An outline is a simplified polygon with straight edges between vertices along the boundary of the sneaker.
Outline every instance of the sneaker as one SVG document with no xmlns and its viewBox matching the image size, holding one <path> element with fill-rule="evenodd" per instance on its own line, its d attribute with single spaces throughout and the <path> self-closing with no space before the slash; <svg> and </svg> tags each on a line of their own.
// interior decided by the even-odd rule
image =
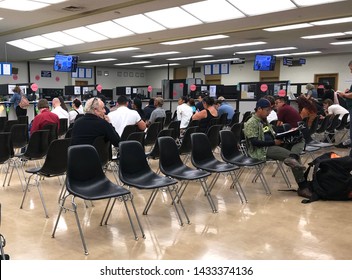
<svg viewBox="0 0 352 280">
<path fill-rule="evenodd" d="M 305 166 L 300 163 L 300 162 L 295 159 L 291 157 L 286 158 L 283 162 L 285 163 L 283 164 L 285 164 L 293 169 L 298 170 L 302 170 L 303 172 L 306 168 Z"/>
</svg>

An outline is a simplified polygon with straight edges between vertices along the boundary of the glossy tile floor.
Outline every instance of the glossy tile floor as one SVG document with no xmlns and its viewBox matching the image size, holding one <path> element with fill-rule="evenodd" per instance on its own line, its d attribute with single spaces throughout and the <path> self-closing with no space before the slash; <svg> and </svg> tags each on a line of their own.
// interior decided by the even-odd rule
<svg viewBox="0 0 352 280">
<path fill-rule="evenodd" d="M 2 217 L 0 231 L 6 238 L 5 252 L 15 260 L 66 260 L 70 259 L 83 260 L 116 259 L 133 260 L 203 260 L 207 259 L 278 260 L 304 260 L 313 259 L 328 260 L 337 259 L 341 260 L 352 259 L 351 241 L 352 227 L 351 219 L 352 202 L 319 201 L 309 204 L 301 204 L 302 199 L 293 192 L 277 191 L 287 188 L 281 175 L 271 176 L 275 168 L 268 166 L 265 173 L 272 192 L 271 196 L 266 195 L 260 183 L 252 183 L 253 172 L 245 171 L 240 180 L 248 199 L 248 204 L 241 204 L 238 196 L 230 187 L 230 177 L 221 176 L 211 193 L 218 208 L 218 213 L 212 213 L 209 205 L 198 183 L 191 183 L 183 197 L 183 202 L 190 218 L 191 224 L 179 225 L 174 209 L 166 192 L 160 192 L 147 215 L 141 215 L 149 193 L 132 189 L 135 202 L 146 236 L 135 241 L 122 203 L 117 203 L 108 224 L 103 226 L 99 225 L 107 201 L 96 201 L 93 208 L 89 203 L 87 209 L 82 200 L 77 199 L 79 213 L 89 252 L 89 256 L 85 256 L 73 213 L 68 212 L 62 215 L 55 238 L 50 237 L 58 212 L 57 201 L 61 187 L 57 178 L 52 178 L 41 181 L 50 218 L 45 218 L 44 213 L 37 190 L 34 186 L 29 193 L 23 209 L 19 209 L 22 196 L 22 190 L 16 173 L 10 186 L 2 187 L 4 176 L 3 169 L 0 175 L 0 201 L 2 205 Z M 339 154 L 346 155 L 348 150 L 336 149 Z M 152 160 L 151 164 L 155 170 L 157 162 Z M 290 170 L 287 176 L 294 182 Z M 108 170 L 109 179 L 115 180 Z"/>
</svg>

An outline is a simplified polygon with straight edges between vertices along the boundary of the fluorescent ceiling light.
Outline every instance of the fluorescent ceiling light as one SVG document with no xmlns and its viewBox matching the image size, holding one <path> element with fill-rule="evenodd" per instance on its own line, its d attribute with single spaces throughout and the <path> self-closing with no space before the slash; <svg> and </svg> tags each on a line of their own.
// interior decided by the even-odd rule
<svg viewBox="0 0 352 280">
<path fill-rule="evenodd" d="M 160 67 L 173 66 L 180 65 L 177 63 L 174 63 L 170 64 L 165 64 L 153 65 L 143 66 L 146 68 L 153 68 Z"/>
<path fill-rule="evenodd" d="M 349 32 L 343 32 L 346 34 L 352 34 L 352 31 L 347 31 Z"/>
<path fill-rule="evenodd" d="M 104 54 L 120 52 L 131 51 L 135 50 L 139 50 L 141 48 L 133 47 L 125 47 L 127 48 L 122 48 L 107 50 L 91 52 L 89 53 L 94 54 Z"/>
<path fill-rule="evenodd" d="M 282 26 L 268 28 L 262 29 L 265 31 L 273 32 L 289 30 L 305 28 L 312 27 L 312 25 L 308 23 L 300 23 L 302 24 L 297 24 Z"/>
<path fill-rule="evenodd" d="M 203 41 L 214 40 L 227 38 L 230 36 L 224 35 L 214 35 L 212 36 L 208 36 L 193 38 L 181 40 L 170 41 L 161 43 L 159 44 L 168 45 L 176 45 L 180 44 L 191 43 L 199 41 Z"/>
<path fill-rule="evenodd" d="M 203 1 L 185 5 L 181 6 L 181 8 L 200 19 L 202 21 L 207 23 L 212 22 L 216 22 L 245 17 L 245 15 L 238 10 L 228 2 L 223 0 L 210 0 L 208 1 Z"/>
<path fill-rule="evenodd" d="M 88 28 L 84 27 L 76 27 L 78 28 L 74 28 L 65 30 L 62 31 L 65 33 L 81 40 L 85 42 L 92 42 L 104 40 L 108 39 L 108 38 Z"/>
<path fill-rule="evenodd" d="M 253 0 L 228 0 L 228 2 L 232 3 L 234 6 L 242 12 L 249 16 L 259 15 L 264 14 L 272 13 L 280 11 L 284 11 L 297 8 L 290 0 L 267 0 L 263 1 Z"/>
<path fill-rule="evenodd" d="M 139 15 L 135 15 L 127 17 L 117 19 L 113 20 L 113 21 L 122 26 L 130 30 L 135 33 L 139 34 L 157 31 L 163 30 L 167 29 L 165 27 L 159 24 L 147 17 L 141 14 L 137 14 Z"/>
<path fill-rule="evenodd" d="M 346 0 L 293 0 L 297 5 L 302 7 L 307 6 L 321 5 L 322 4 L 332 3 L 344 1 Z"/>
<path fill-rule="evenodd" d="M 107 58 L 103 59 L 92 60 L 86 61 L 80 61 L 80 63 L 94 63 L 99 62 L 114 61 L 118 59 L 115 58 Z"/>
<path fill-rule="evenodd" d="M 145 13 L 146 16 L 152 19 L 162 25 L 170 29 L 196 25 L 202 24 L 203 22 L 198 19 L 185 11 L 178 7 L 174 7 L 172 8 L 164 9 Z"/>
<path fill-rule="evenodd" d="M 314 39 L 323 38 L 334 37 L 343 36 L 346 34 L 344 33 L 341 32 L 337 33 L 330 33 L 324 34 L 312 35 L 300 37 L 303 39 Z"/>
<path fill-rule="evenodd" d="M 104 21 L 106 22 L 102 22 L 85 26 L 88 28 L 105 36 L 109 38 L 117 38 L 131 35 L 135 34 L 133 32 L 119 25 L 112 21 Z"/>
<path fill-rule="evenodd" d="M 138 61 L 136 62 L 121 63 L 115 64 L 113 65 L 119 66 L 134 65 L 143 64 L 152 63 L 149 61 Z"/>
<path fill-rule="evenodd" d="M 337 42 L 329 43 L 332 45 L 341 45 L 352 44 L 352 41 L 343 41 L 341 42 Z"/>
<path fill-rule="evenodd" d="M 33 51 L 37 51 L 45 49 L 45 48 L 42 47 L 24 40 L 22 39 L 18 39 L 20 40 L 16 40 L 7 42 L 7 44 L 9 44 L 18 48 L 20 48 L 27 51 L 31 52 Z"/>
<path fill-rule="evenodd" d="M 56 4 L 68 1 L 66 0 L 34 0 L 32 1 L 45 3 L 52 4 Z"/>
<path fill-rule="evenodd" d="M 201 49 L 207 50 L 211 50 L 222 49 L 231 48 L 247 46 L 251 46 L 267 44 L 266 42 L 262 42 L 261 41 L 257 42 L 243 43 L 238 44 L 228 45 L 217 46 L 211 47 L 207 47 Z"/>
<path fill-rule="evenodd" d="M 344 18 L 339 18 L 335 19 L 327 20 L 320 21 L 310 22 L 310 24 L 315 25 L 322 26 L 320 25 L 325 25 L 336 24 L 343 23 L 352 22 L 352 17 L 346 17 Z"/>
<path fill-rule="evenodd" d="M 222 59 L 216 59 L 212 60 L 198 61 L 195 63 L 207 63 L 220 62 L 235 61 L 240 59 L 238 58 L 226 58 Z"/>
<path fill-rule="evenodd" d="M 271 52 L 287 50 L 293 50 L 298 48 L 295 47 L 284 47 L 280 48 L 276 48 L 264 49 L 258 50 L 242 51 L 236 51 L 236 54 L 245 54 L 258 53 Z"/>
<path fill-rule="evenodd" d="M 175 51 L 171 51 L 169 52 L 165 52 L 157 53 L 147 54 L 141 55 L 131 56 L 134 57 L 138 58 L 145 57 L 161 56 L 165 55 L 176 54 L 180 52 Z"/>
<path fill-rule="evenodd" d="M 30 37 L 24 38 L 24 40 L 37 45 L 42 46 L 42 47 L 47 49 L 59 47 L 62 47 L 63 45 L 57 42 L 51 40 L 42 36 L 32 36 L 34 37 Z"/>
<path fill-rule="evenodd" d="M 265 50 L 251 50 L 249 51 L 236 51 L 236 54 L 245 54 L 260 53 L 265 52 Z"/>
<path fill-rule="evenodd" d="M 24 0 L 15 0 L 17 1 L 11 0 L 5 0 L 0 2 L 0 8 L 5 9 L 7 9 L 19 11 L 32 11 L 44 8 L 45 7 L 49 6 L 49 4 Z"/>
<path fill-rule="evenodd" d="M 291 56 L 297 56 L 306 55 L 315 54 L 319 54 L 322 52 L 320 51 L 311 51 L 309 52 L 299 52 L 295 53 L 279 54 L 275 54 L 276 57 Z"/>
<path fill-rule="evenodd" d="M 55 57 L 44 57 L 46 58 L 41 58 L 38 60 L 47 61 L 51 61 L 55 59 Z"/>
<path fill-rule="evenodd" d="M 60 31 L 56 32 L 55 32 L 44 34 L 42 36 L 57 42 L 61 43 L 66 46 L 85 43 L 84 42 L 84 41 L 78 39 Z"/>
<path fill-rule="evenodd" d="M 213 55 L 200 55 L 196 56 L 182 57 L 176 58 L 172 58 L 166 59 L 171 61 L 176 60 L 182 60 L 195 59 L 200 58 L 213 57 Z"/>
</svg>

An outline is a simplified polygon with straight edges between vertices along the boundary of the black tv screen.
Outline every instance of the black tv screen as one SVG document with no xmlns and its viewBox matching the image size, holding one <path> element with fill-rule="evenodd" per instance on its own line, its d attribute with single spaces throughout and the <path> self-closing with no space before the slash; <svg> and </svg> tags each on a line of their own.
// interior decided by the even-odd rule
<svg viewBox="0 0 352 280">
<path fill-rule="evenodd" d="M 272 71 L 275 69 L 276 57 L 272 55 L 263 55 L 259 54 L 255 56 L 254 65 L 253 69 L 255 70 L 253 71 Z"/>
<path fill-rule="evenodd" d="M 76 72 L 77 68 L 78 56 L 68 55 L 55 55 L 54 64 L 54 71 L 65 72 Z"/>
</svg>

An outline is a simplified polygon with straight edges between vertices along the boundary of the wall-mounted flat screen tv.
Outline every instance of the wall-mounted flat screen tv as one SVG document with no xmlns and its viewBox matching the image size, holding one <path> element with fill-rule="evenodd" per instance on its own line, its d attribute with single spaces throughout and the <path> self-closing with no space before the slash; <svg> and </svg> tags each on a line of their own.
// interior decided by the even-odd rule
<svg viewBox="0 0 352 280">
<path fill-rule="evenodd" d="M 254 71 L 272 71 L 275 69 L 276 57 L 272 55 L 257 54 L 255 57 L 253 68 Z"/>
<path fill-rule="evenodd" d="M 78 56 L 68 55 L 63 55 L 59 54 L 61 55 L 55 55 L 54 64 L 54 71 L 65 72 L 76 72 L 78 59 Z"/>
</svg>

